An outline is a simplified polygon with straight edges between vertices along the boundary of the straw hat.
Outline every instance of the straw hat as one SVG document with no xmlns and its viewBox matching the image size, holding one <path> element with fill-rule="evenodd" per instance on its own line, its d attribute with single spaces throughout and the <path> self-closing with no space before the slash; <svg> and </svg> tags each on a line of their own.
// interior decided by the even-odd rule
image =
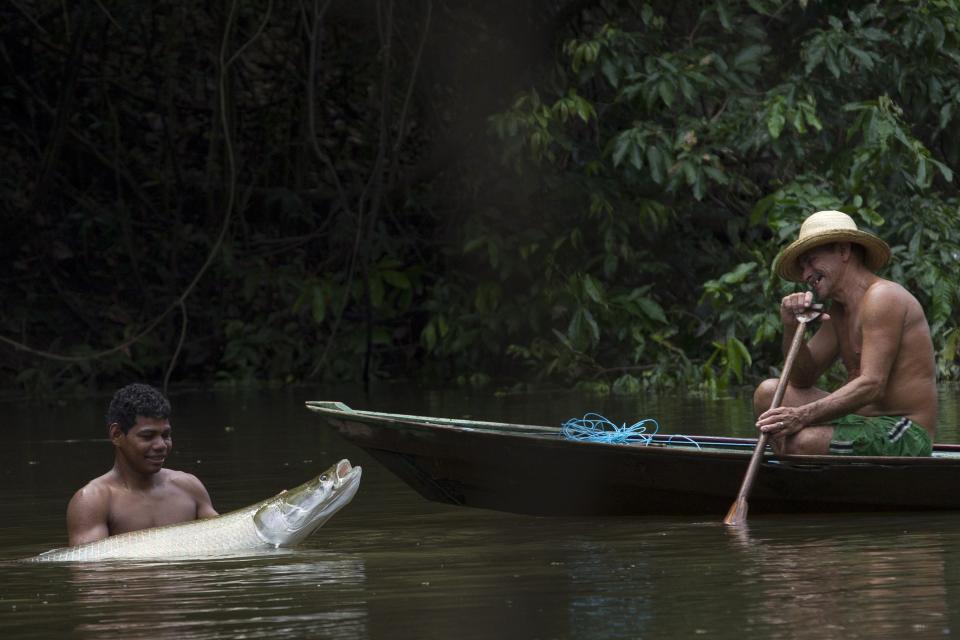
<svg viewBox="0 0 960 640">
<path fill-rule="evenodd" d="M 802 281 L 802 269 L 798 263 L 798 258 L 804 253 L 818 246 L 835 242 L 850 242 L 859 244 L 865 248 L 865 266 L 873 272 L 887 264 L 891 255 L 889 246 L 881 239 L 870 233 L 860 230 L 850 216 L 839 211 L 828 210 L 817 212 L 809 216 L 801 225 L 798 238 L 779 253 L 774 262 L 773 269 L 783 279 L 798 282 Z"/>
</svg>

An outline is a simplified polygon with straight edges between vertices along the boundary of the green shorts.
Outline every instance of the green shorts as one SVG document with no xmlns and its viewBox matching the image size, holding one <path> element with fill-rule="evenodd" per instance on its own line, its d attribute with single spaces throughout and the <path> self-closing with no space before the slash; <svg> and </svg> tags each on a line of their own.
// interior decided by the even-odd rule
<svg viewBox="0 0 960 640">
<path fill-rule="evenodd" d="M 855 414 L 851 414 L 829 423 L 836 427 L 829 447 L 830 454 L 868 456 L 930 456 L 932 452 L 932 440 L 924 428 L 904 416 L 883 416 L 869 417 Z"/>
</svg>

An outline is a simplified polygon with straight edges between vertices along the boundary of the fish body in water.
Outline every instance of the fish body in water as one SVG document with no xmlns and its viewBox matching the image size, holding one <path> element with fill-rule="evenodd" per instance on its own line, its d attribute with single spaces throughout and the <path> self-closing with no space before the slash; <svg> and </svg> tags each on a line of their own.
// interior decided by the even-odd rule
<svg viewBox="0 0 960 640">
<path fill-rule="evenodd" d="M 216 517 L 123 533 L 73 547 L 54 549 L 25 560 L 30 562 L 69 561 L 96 561 L 116 558 L 139 559 L 154 559 L 242 552 L 251 550 L 293 546 L 302 541 L 352 499 L 359 487 L 361 468 L 351 466 L 348 460 L 342 460 L 317 477 L 295 488 L 249 506 Z"/>
</svg>

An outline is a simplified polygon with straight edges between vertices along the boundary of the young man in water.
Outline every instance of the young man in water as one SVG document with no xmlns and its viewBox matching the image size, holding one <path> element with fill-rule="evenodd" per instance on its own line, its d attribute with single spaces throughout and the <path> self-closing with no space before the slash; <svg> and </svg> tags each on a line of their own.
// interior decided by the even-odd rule
<svg viewBox="0 0 960 640">
<path fill-rule="evenodd" d="M 753 395 L 758 429 L 769 434 L 775 450 L 779 453 L 929 456 L 939 419 L 934 354 L 929 327 L 920 303 L 905 288 L 873 273 L 889 261 L 890 249 L 882 239 L 858 229 L 851 217 L 837 211 L 823 211 L 810 215 L 802 224 L 798 239 L 783 250 L 774 263 L 776 274 L 787 280 L 806 283 L 810 291 L 788 295 L 781 300 L 780 315 L 784 325 L 783 344 L 786 352 L 796 331 L 803 330 L 795 316 L 811 306 L 815 298 L 832 303 L 814 335 L 799 349 L 780 408 L 769 409 L 778 380 L 765 380 Z M 838 357 L 847 371 L 847 382 L 831 393 L 813 386 Z"/>
<path fill-rule="evenodd" d="M 113 469 L 92 480 L 74 495 L 67 508 L 67 526 L 70 546 L 98 540 L 121 533 L 218 515 L 203 484 L 193 474 L 162 468 L 172 448 L 169 402 L 158 390 L 148 385 L 133 383 L 116 392 L 109 406 L 106 418 L 108 435 L 114 447 L 115 457 Z"/>
</svg>

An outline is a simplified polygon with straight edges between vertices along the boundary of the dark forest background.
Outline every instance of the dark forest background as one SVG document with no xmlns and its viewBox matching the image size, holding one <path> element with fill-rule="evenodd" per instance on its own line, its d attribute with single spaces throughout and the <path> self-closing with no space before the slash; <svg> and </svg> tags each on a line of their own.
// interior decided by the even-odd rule
<svg viewBox="0 0 960 640">
<path fill-rule="evenodd" d="M 955 174 L 960 149 L 960 3 L 948 0 L 864 2 L 761 0 L 696 2 L 604 0 L 357 0 L 95 1 L 9 0 L 0 5 L 0 387 L 19 393 L 81 392 L 138 379 L 160 384 L 257 384 L 404 379 L 506 388 L 551 385 L 624 393 L 680 387 L 708 392 L 766 377 L 780 365 L 777 300 L 792 287 L 771 276 L 770 263 L 808 213 L 838 207 L 890 242 L 895 258 L 883 274 L 904 284 L 922 300 L 933 330 L 941 380 L 960 378 L 960 214 Z"/>
</svg>

